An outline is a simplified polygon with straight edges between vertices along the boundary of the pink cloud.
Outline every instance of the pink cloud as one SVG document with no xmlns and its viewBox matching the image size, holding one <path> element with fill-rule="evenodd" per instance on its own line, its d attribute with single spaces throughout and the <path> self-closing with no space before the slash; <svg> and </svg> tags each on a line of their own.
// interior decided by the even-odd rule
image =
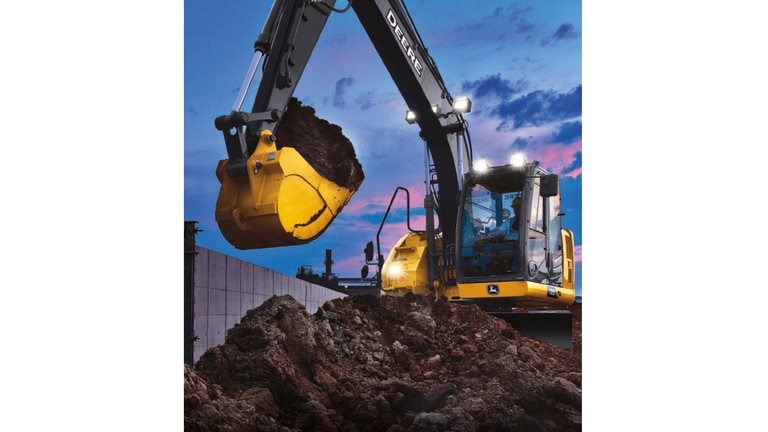
<svg viewBox="0 0 768 432">
<path fill-rule="evenodd" d="M 573 166 L 577 159 L 576 154 L 582 151 L 582 141 L 579 140 L 572 143 L 550 143 L 537 146 L 532 155 L 534 159 L 538 160 L 552 172 L 560 174 L 564 176 L 575 177 L 581 174 L 581 167 L 574 169 L 568 170 L 568 168 Z"/>
<path fill-rule="evenodd" d="M 581 166 L 577 168 L 568 172 L 562 173 L 562 176 L 567 177 L 575 178 L 581 175 L 582 173 L 582 168 Z"/>
<path fill-rule="evenodd" d="M 372 189 L 364 189 L 355 194 L 343 211 L 345 213 L 351 213 L 363 215 L 379 213 L 383 216 L 384 212 L 389 205 L 393 195 L 397 186 L 384 185 L 383 183 L 375 183 Z M 410 203 L 411 209 L 423 207 L 424 191 L 423 183 L 417 183 L 406 186 L 402 186 L 408 190 L 410 197 Z M 403 191 L 399 191 L 392 203 L 392 209 L 406 209 L 406 195 Z M 385 191 L 380 185 L 388 187 Z"/>
<path fill-rule="evenodd" d="M 339 277 L 360 277 L 360 270 L 364 264 L 361 256 L 350 256 L 339 260 L 334 260 L 333 272 Z M 371 270 L 369 277 L 371 277 L 375 274 L 376 270 L 372 269 Z"/>
</svg>

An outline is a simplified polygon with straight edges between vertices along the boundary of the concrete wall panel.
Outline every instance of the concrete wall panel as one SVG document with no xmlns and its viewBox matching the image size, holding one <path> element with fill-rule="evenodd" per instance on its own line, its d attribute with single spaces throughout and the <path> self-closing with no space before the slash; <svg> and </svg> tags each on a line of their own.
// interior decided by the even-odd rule
<svg viewBox="0 0 768 432">
<path fill-rule="evenodd" d="M 225 340 L 226 328 L 226 317 L 223 315 L 218 315 L 214 316 L 208 316 L 208 333 L 209 345 L 206 349 L 216 345 L 223 344 Z"/>
<path fill-rule="evenodd" d="M 225 289 L 230 292 L 241 292 L 241 263 L 243 262 L 232 257 L 227 257 L 225 266 L 226 280 L 226 285 Z"/>
<path fill-rule="evenodd" d="M 253 294 L 254 292 L 254 276 L 255 272 L 254 270 L 254 266 L 250 265 L 241 265 L 241 292 Z"/>
<path fill-rule="evenodd" d="M 226 289 L 226 261 L 227 255 L 219 254 L 210 251 L 208 255 L 208 287 L 211 288 Z"/>
<path fill-rule="evenodd" d="M 225 314 L 229 316 L 230 315 L 240 315 L 241 311 L 241 291 L 233 291 L 228 289 L 226 292 L 226 307 Z"/>
<path fill-rule="evenodd" d="M 305 306 L 311 315 L 326 301 L 346 295 L 317 285 L 201 247 L 196 246 L 194 277 L 193 322 L 196 339 L 193 349 L 195 362 L 207 349 L 224 343 L 226 331 L 238 323 L 248 310 L 257 307 L 274 295 L 290 295 Z"/>
<path fill-rule="evenodd" d="M 243 292 L 241 293 L 240 312 L 240 316 L 244 316 L 248 310 L 254 308 L 255 304 L 254 300 L 255 296 L 253 293 L 249 293 Z"/>
</svg>

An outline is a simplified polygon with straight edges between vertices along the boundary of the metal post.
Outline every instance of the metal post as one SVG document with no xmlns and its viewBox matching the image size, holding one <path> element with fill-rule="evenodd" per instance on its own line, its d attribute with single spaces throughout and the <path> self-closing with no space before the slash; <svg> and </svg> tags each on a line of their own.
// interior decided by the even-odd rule
<svg viewBox="0 0 768 432">
<path fill-rule="evenodd" d="M 185 221 L 184 240 L 184 363 L 193 367 L 194 357 L 194 342 L 196 338 L 194 334 L 194 286 L 195 258 L 197 254 L 195 247 L 195 235 L 199 231 L 196 227 L 197 221 Z"/>
<path fill-rule="evenodd" d="M 434 206 L 433 197 L 430 193 L 426 193 L 424 201 L 424 205 L 426 217 L 426 231 L 427 249 L 428 283 L 428 287 L 432 292 L 434 289 L 434 282 L 437 278 L 436 247 L 434 221 Z"/>
<path fill-rule="evenodd" d="M 325 280 L 329 280 L 331 279 L 332 271 L 333 260 L 332 259 L 332 251 L 331 249 L 327 249 L 325 250 L 326 254 L 326 257 L 324 262 L 325 266 L 325 274 L 323 275 Z"/>
</svg>

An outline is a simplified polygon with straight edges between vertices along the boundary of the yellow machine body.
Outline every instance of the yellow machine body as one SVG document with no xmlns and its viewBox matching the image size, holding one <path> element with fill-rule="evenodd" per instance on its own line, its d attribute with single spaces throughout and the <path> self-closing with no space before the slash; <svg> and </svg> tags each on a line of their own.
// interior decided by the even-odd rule
<svg viewBox="0 0 768 432">
<path fill-rule="evenodd" d="M 566 304 L 573 304 L 575 300 L 575 293 L 573 290 L 565 289 L 531 281 L 522 280 L 520 281 L 501 281 L 494 284 L 498 286 L 498 294 L 488 295 L 488 282 L 476 283 L 465 283 L 458 286 L 459 297 L 453 300 L 520 298 L 553 301 Z M 556 299 L 552 297 L 552 290 L 555 290 Z"/>
<path fill-rule="evenodd" d="M 563 288 L 571 290 L 575 300 L 575 261 L 574 252 L 575 244 L 574 235 L 572 231 L 568 229 L 562 228 L 561 232 L 563 248 Z"/>
<path fill-rule="evenodd" d="M 575 301 L 573 257 L 573 234 L 564 228 L 562 232 L 564 246 L 563 263 L 564 270 L 562 287 L 526 280 L 499 280 L 464 283 L 453 285 L 442 284 L 438 281 L 433 281 L 435 289 L 430 291 L 427 275 L 427 244 L 425 232 L 408 233 L 399 240 L 389 254 L 382 267 L 382 295 L 402 296 L 410 292 L 417 294 L 434 294 L 436 298 L 444 297 L 450 301 L 498 300 L 499 301 L 518 299 L 554 301 L 558 303 L 571 304 Z M 449 279 L 455 279 L 455 266 L 443 266 L 439 271 Z M 495 285 L 497 289 L 489 292 L 489 283 Z M 440 248 L 440 237 L 436 248 Z"/>
<path fill-rule="evenodd" d="M 224 237 L 238 249 L 256 249 L 309 243 L 322 234 L 349 201 L 362 182 L 349 189 L 323 177 L 291 146 L 278 149 L 270 131 L 266 130 L 261 133 L 257 147 L 246 163 L 248 176 L 232 177 L 227 174 L 228 159 L 220 161 L 215 172 L 221 184 L 216 206 L 215 218 Z"/>
<path fill-rule="evenodd" d="M 425 295 L 430 293 L 428 276 L 427 259 L 427 240 L 425 232 L 410 232 L 402 237 L 391 250 L 382 267 L 381 275 L 382 281 L 382 295 L 402 296 L 408 293 L 421 294 Z"/>
</svg>

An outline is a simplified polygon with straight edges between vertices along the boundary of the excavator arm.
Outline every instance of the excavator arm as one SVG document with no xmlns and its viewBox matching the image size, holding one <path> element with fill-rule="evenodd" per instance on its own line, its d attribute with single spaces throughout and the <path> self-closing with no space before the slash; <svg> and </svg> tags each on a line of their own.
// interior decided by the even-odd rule
<svg viewBox="0 0 768 432">
<path fill-rule="evenodd" d="M 223 133 L 229 158 L 219 162 L 216 173 L 222 185 L 217 202 L 216 219 L 225 238 L 239 249 L 254 249 L 307 243 L 318 237 L 341 211 L 360 185 L 341 186 L 317 173 L 294 149 L 277 145 L 275 135 L 305 68 L 331 13 L 347 11 L 351 6 L 408 106 L 407 122 L 417 123 L 430 155 L 430 186 L 435 193 L 436 207 L 444 244 L 454 244 L 457 202 L 461 176 L 471 162 L 471 146 L 462 113 L 468 112 L 471 106 L 458 107 L 460 100 L 453 100 L 413 24 L 402 0 L 351 0 L 343 10 L 335 9 L 335 1 L 277 0 L 273 4 L 262 31 L 255 42 L 255 55 L 231 113 L 216 118 L 215 127 Z M 262 77 L 250 112 L 240 111 L 249 86 L 262 59 Z M 458 143 L 464 138 L 464 153 Z"/>
<path fill-rule="evenodd" d="M 313 51 L 331 13 L 331 9 L 324 4 L 299 0 L 277 0 L 273 4 L 265 24 L 254 45 L 255 55 L 244 81 L 232 112 L 215 120 L 215 127 L 223 132 L 229 159 L 228 174 L 233 177 L 245 175 L 246 160 L 254 151 L 262 131 L 267 130 L 274 132 L 278 126 Z M 250 112 L 239 111 L 261 60 L 264 60 L 261 80 Z M 324 0 L 331 8 L 336 0 Z"/>
</svg>

